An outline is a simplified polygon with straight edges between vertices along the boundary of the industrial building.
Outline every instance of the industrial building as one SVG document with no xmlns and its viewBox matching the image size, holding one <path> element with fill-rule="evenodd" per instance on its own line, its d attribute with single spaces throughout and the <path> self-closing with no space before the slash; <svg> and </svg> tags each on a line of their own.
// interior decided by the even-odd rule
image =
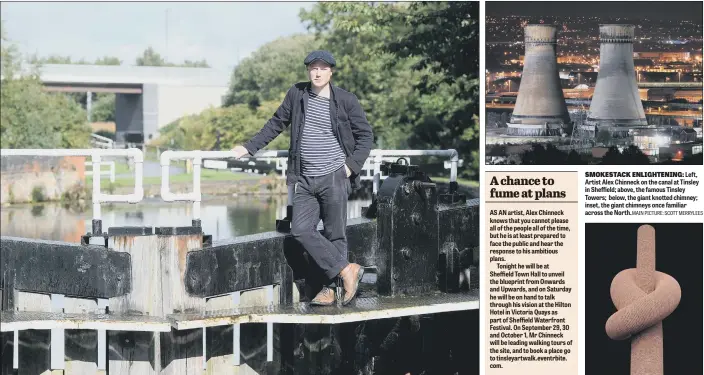
<svg viewBox="0 0 704 375">
<path fill-rule="evenodd" d="M 557 28 L 551 25 L 537 24 L 524 27 L 525 35 L 525 61 L 518 95 L 515 107 L 508 125 L 508 134 L 519 136 L 557 136 L 563 134 L 570 123 L 570 119 L 563 94 L 556 58 L 556 39 Z"/>
<path fill-rule="evenodd" d="M 703 97 L 702 94 L 702 90 L 697 90 L 691 89 L 689 90 L 684 89 L 680 90 L 676 90 L 673 95 L 675 99 L 683 99 L 691 103 L 696 103 L 701 102 Z"/>
<path fill-rule="evenodd" d="M 691 149 L 692 145 L 696 145 L 697 135 L 695 129 L 675 126 L 664 126 L 658 127 L 634 129 L 631 133 L 633 140 L 633 144 L 640 148 L 642 152 L 656 160 L 661 160 L 660 153 L 663 149 L 678 148 L 686 148 Z"/>
<path fill-rule="evenodd" d="M 656 62 L 663 62 L 686 61 L 690 61 L 692 57 L 690 52 L 666 52 L 649 51 L 645 52 L 635 52 L 632 54 L 634 58 L 641 59 L 648 59 L 652 60 Z"/>
<path fill-rule="evenodd" d="M 520 157 L 531 144 L 552 144 L 561 150 L 591 154 L 591 160 L 599 160 L 612 145 L 621 149 L 634 144 L 654 162 L 682 159 L 701 152 L 701 85 L 697 86 L 697 75 L 690 72 L 701 58 L 694 53 L 667 52 L 633 53 L 635 25 L 608 24 L 599 26 L 600 56 L 593 72 L 582 69 L 572 69 L 559 61 L 567 62 L 568 56 L 559 57 L 556 50 L 557 27 L 541 24 L 525 26 L 525 59 L 521 55 L 518 60 L 524 64 L 520 78 L 516 76 L 516 66 L 502 66 L 502 71 L 487 71 L 487 118 L 486 137 L 487 149 L 486 162 L 494 164 L 520 163 Z M 675 78 L 660 76 L 660 81 L 641 81 L 642 75 L 667 73 L 671 68 Z"/>
<path fill-rule="evenodd" d="M 633 58 L 634 25 L 611 25 L 600 25 L 600 60 L 598 76 L 587 119 L 587 125 L 594 126 L 601 128 L 608 127 L 617 131 L 632 126 L 638 126 L 647 125 L 647 123 L 636 80 Z"/>
</svg>

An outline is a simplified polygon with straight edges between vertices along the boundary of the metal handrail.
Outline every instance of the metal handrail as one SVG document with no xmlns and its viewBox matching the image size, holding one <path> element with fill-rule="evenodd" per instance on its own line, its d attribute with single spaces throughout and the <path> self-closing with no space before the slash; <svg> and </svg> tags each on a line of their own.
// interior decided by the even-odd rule
<svg viewBox="0 0 704 375">
<path fill-rule="evenodd" d="M 224 159 L 235 158 L 235 153 L 232 151 L 173 151 L 169 150 L 163 152 L 160 157 L 160 162 L 162 170 L 161 177 L 161 198 L 166 202 L 179 201 L 193 202 L 193 220 L 200 220 L 200 206 L 201 198 L 200 179 L 202 162 L 203 158 L 214 159 Z M 169 180 L 170 164 L 171 160 L 181 160 L 188 159 L 192 160 L 193 166 L 193 192 L 177 194 L 170 191 Z M 261 151 L 254 156 L 259 157 L 284 157 L 288 156 L 288 151 Z"/>
<path fill-rule="evenodd" d="M 380 169 L 382 158 L 386 156 L 430 156 L 445 157 L 450 159 L 450 182 L 456 182 L 457 178 L 457 170 L 459 159 L 459 155 L 457 151 L 453 149 L 443 150 L 381 150 L 377 149 L 370 152 L 370 157 L 374 157 L 373 163 L 374 167 L 373 193 L 377 193 L 380 183 L 381 176 Z"/>
<path fill-rule="evenodd" d="M 178 201 L 193 202 L 193 220 L 200 220 L 201 208 L 201 189 L 200 182 L 202 162 L 204 158 L 211 159 L 226 159 L 235 158 L 235 153 L 231 151 L 173 151 L 169 150 L 162 153 L 160 157 L 161 171 L 161 198 L 166 202 Z M 430 156 L 445 157 L 450 159 L 450 182 L 456 182 L 459 153 L 455 149 L 441 150 L 384 150 L 376 149 L 371 151 L 369 157 L 373 158 L 374 168 L 374 175 L 373 192 L 377 193 L 380 183 L 380 169 L 382 158 L 386 156 Z M 170 191 L 169 178 L 171 160 L 182 160 L 184 159 L 192 160 L 193 168 L 193 191 L 186 193 L 174 193 Z M 259 151 L 251 157 L 258 158 L 279 158 L 288 157 L 288 150 Z M 293 191 L 293 186 L 288 186 L 288 205 L 292 205 Z"/>
<path fill-rule="evenodd" d="M 115 176 L 116 172 L 115 161 L 105 161 L 100 163 L 100 165 L 108 165 L 110 170 L 103 171 L 101 167 L 98 171 L 98 175 L 102 178 L 103 174 L 109 176 L 111 184 L 115 182 Z M 95 170 L 86 170 L 86 175 L 95 176 Z M 84 164 L 87 166 L 92 166 L 94 163 L 86 161 Z"/>
<path fill-rule="evenodd" d="M 97 146 L 104 146 L 104 148 L 114 148 L 114 141 L 110 138 L 98 135 L 99 134 L 92 133 L 91 136 L 93 143 Z"/>
<path fill-rule="evenodd" d="M 144 195 L 143 184 L 143 154 L 141 150 L 135 148 L 125 149 L 101 149 L 95 148 L 93 149 L 0 149 L 0 156 L 47 156 L 51 157 L 70 156 L 90 156 L 94 171 L 100 170 L 101 158 L 104 156 L 120 156 L 134 159 L 135 169 L 135 185 L 133 194 L 118 195 L 114 194 L 105 194 L 101 192 L 101 178 L 93 178 L 93 194 L 92 198 L 93 212 L 93 220 L 101 220 L 101 203 L 114 202 L 133 203 L 137 203 L 142 200 Z"/>
</svg>

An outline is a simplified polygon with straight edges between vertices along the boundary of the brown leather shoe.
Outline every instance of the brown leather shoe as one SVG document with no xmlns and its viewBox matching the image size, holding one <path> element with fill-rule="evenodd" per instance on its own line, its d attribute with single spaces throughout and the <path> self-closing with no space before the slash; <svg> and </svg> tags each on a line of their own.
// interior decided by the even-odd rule
<svg viewBox="0 0 704 375">
<path fill-rule="evenodd" d="M 359 283 L 363 276 L 364 272 L 364 268 L 358 264 L 354 263 L 350 263 L 340 272 L 340 276 L 343 280 L 344 289 L 345 291 L 342 305 L 347 305 L 353 300 L 357 293 Z"/>
<path fill-rule="evenodd" d="M 335 301 L 335 294 L 334 290 L 328 287 L 324 286 L 316 296 L 311 300 L 310 305 L 321 306 L 327 306 L 332 305 Z"/>
</svg>

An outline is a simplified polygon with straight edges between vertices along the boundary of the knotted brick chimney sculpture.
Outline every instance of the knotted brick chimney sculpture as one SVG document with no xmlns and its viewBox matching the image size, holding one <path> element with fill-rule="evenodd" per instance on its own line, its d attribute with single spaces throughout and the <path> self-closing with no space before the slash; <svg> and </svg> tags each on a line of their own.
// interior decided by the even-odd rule
<svg viewBox="0 0 704 375">
<path fill-rule="evenodd" d="M 663 375 L 663 337 L 662 320 L 671 314 L 679 304 L 681 296 L 680 284 L 671 276 L 655 270 L 655 229 L 649 225 L 643 225 L 637 231 L 637 267 L 620 271 L 613 279 L 610 290 L 612 300 L 618 311 L 611 316 L 606 323 L 606 333 L 611 339 L 622 340 L 632 337 L 631 346 L 631 375 Z"/>
</svg>

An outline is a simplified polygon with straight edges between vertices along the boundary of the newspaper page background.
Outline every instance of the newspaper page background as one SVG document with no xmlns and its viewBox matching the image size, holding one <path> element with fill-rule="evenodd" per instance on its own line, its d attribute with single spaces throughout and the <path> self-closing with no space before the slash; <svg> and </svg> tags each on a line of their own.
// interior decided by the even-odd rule
<svg viewBox="0 0 704 375">
<path fill-rule="evenodd" d="M 578 302 L 577 245 L 578 238 L 577 177 L 575 172 L 486 172 L 485 201 L 484 211 L 487 215 L 484 261 L 489 275 L 485 282 L 489 289 L 488 298 L 484 299 L 483 307 L 489 312 L 488 330 L 484 338 L 488 354 L 484 359 L 488 361 L 487 374 L 514 373 L 519 370 L 528 373 L 556 374 L 575 373 L 577 369 L 577 339 L 579 331 L 577 321 Z"/>
<path fill-rule="evenodd" d="M 704 268 L 701 255 L 704 244 L 701 231 L 703 217 L 700 213 L 704 208 L 701 200 L 691 202 L 682 210 L 695 212 L 691 215 L 612 215 L 595 217 L 585 215 L 585 189 L 590 187 L 586 184 L 587 172 L 597 171 L 604 172 L 622 172 L 626 170 L 645 172 L 661 171 L 689 173 L 695 172 L 700 183 L 687 189 L 686 194 L 698 197 L 704 196 L 701 177 L 704 167 L 669 166 L 665 169 L 661 166 L 578 166 L 573 168 L 576 181 L 577 201 L 570 204 L 577 213 L 576 260 L 576 286 L 572 292 L 576 297 L 576 303 L 572 307 L 572 312 L 565 314 L 561 313 L 561 317 L 571 314 L 576 314 L 576 360 L 578 364 L 577 375 L 597 373 L 593 371 L 587 371 L 588 364 L 599 360 L 585 351 L 589 346 L 586 342 L 587 338 L 593 339 L 591 335 L 606 335 L 605 330 L 606 319 L 596 324 L 602 329 L 598 332 L 587 332 L 587 319 L 592 326 L 592 317 L 586 314 L 593 306 L 587 306 L 585 295 L 589 293 L 586 280 L 597 278 L 608 285 L 615 275 L 606 271 L 604 266 L 599 266 L 595 269 L 586 269 L 586 264 L 602 265 L 610 262 L 610 258 L 602 253 L 600 258 L 586 260 L 593 255 L 587 253 L 585 247 L 585 233 L 596 233 L 593 229 L 585 230 L 590 225 L 637 225 L 652 224 L 656 229 L 656 239 L 658 224 L 681 225 L 686 232 L 675 239 L 675 243 L 665 248 L 658 248 L 656 257 L 664 259 L 672 252 L 679 248 L 682 253 L 676 256 L 681 261 L 679 273 L 689 271 L 692 275 L 680 280 L 690 285 L 682 285 L 683 300 L 674 312 L 682 313 L 690 319 L 688 332 L 703 332 L 703 319 L 701 306 L 689 300 L 694 296 L 701 300 L 701 285 L 704 281 L 702 276 Z M 524 168 L 508 166 L 491 166 L 491 172 L 486 168 L 483 175 L 485 188 L 480 191 L 486 208 L 482 211 L 481 228 L 480 233 L 484 236 L 480 242 L 485 245 L 481 260 L 481 293 L 482 307 L 480 311 L 482 350 L 480 358 L 482 374 L 502 373 L 500 369 L 490 369 L 489 350 L 490 319 L 499 317 L 490 314 L 488 306 L 491 285 L 489 273 L 492 269 L 487 252 L 491 248 L 488 244 L 491 224 L 489 211 L 494 209 L 488 194 L 490 189 L 491 177 L 497 175 L 520 176 L 526 174 L 544 177 L 569 173 L 570 166 L 530 166 L 530 173 Z M 557 363 L 551 362 L 538 363 L 518 361 L 512 365 L 528 373 L 550 373 Z M 682 333 L 667 331 L 668 321 L 666 317 L 664 324 L 665 343 L 670 342 Z M 623 230 L 621 237 L 629 236 L 635 242 L 636 232 Z M 676 349 L 665 348 L 667 353 L 678 350 L 686 353 L 690 350 L 684 346 Z M 636 267 L 636 256 L 635 252 L 630 255 L 630 267 Z M 691 365 L 693 360 L 702 366 L 701 357 L 690 358 L 686 361 Z M 695 252 L 698 256 L 692 258 L 693 262 L 687 262 L 689 252 Z M 599 292 L 609 298 L 609 289 L 607 288 Z M 627 341 L 614 342 L 620 345 L 630 348 Z M 521 210 L 518 204 L 513 204 L 509 210 Z M 701 353 L 701 340 L 694 340 L 700 343 L 694 349 Z M 682 225 L 688 223 L 694 225 L 694 229 Z M 684 300 L 686 289 L 691 291 Z M 528 260 L 528 264 L 541 262 Z M 617 309 L 611 305 L 612 313 Z M 673 276 L 681 277 L 670 271 Z M 696 291 L 697 284 L 700 289 Z"/>
<path fill-rule="evenodd" d="M 704 318 L 701 305 L 704 263 L 702 256 L 704 241 L 702 235 L 704 184 L 704 166 L 695 165 L 486 165 L 486 116 L 483 117 L 480 138 L 481 181 L 480 198 L 484 207 L 480 212 L 480 240 L 483 252 L 480 257 L 480 323 L 480 374 L 548 374 L 553 373 L 585 375 L 609 373 L 628 374 L 631 346 L 628 340 L 617 341 L 608 338 L 605 326 L 609 316 L 617 311 L 611 300 L 609 287 L 617 273 L 625 268 L 636 267 L 636 230 L 645 224 L 655 228 L 656 246 L 655 270 L 669 274 L 681 284 L 681 301 L 673 313 L 663 321 L 663 333 L 666 355 L 682 361 L 681 366 L 690 366 L 689 370 L 682 372 L 673 371 L 664 373 L 701 373 L 704 366 L 701 338 L 704 333 Z M 576 366 L 560 372 L 557 368 L 571 362 L 534 362 L 520 361 L 509 363 L 490 360 L 491 335 L 490 319 L 506 317 L 492 314 L 489 307 L 490 295 L 492 266 L 489 251 L 491 210 L 499 204 L 492 204 L 488 194 L 492 175 L 518 176 L 524 173 L 547 177 L 557 174 L 573 174 L 576 183 L 574 203 L 567 203 L 576 214 L 575 265 L 576 284 L 572 292 L 576 299 L 569 312 L 560 312 L 565 319 L 576 316 L 574 355 Z M 611 340 L 608 349 L 619 347 L 614 355 L 627 366 L 603 371 L 593 364 L 603 365 L 609 363 L 600 353 L 591 348 L 604 342 L 599 340 Z M 480 4 L 481 42 L 480 72 L 488 72 L 486 62 L 486 2 Z M 609 238 L 622 238 L 625 245 L 621 250 L 623 258 L 616 261 L 610 253 L 618 250 L 612 245 L 603 245 Z M 588 174 L 597 172 L 630 173 L 630 176 L 593 177 Z M 677 343 L 682 334 L 692 336 L 693 349 Z M 479 82 L 481 102 L 485 104 L 488 78 Z M 595 236 L 589 240 L 590 247 L 603 246 L 600 250 L 588 254 L 586 249 L 587 235 Z M 632 190 L 618 191 L 618 181 L 638 181 L 638 185 L 625 183 L 621 186 Z M 635 196 L 636 207 L 624 207 Z M 509 206 L 508 210 L 522 210 L 518 203 Z M 530 259 L 521 263 L 540 263 L 545 261 Z M 669 180 L 688 180 L 675 183 L 660 183 Z M 500 364 L 503 368 L 490 368 L 492 364 Z M 662 240 L 674 241 L 663 247 Z M 685 325 L 678 324 L 680 320 L 688 320 Z M 612 180 L 607 184 L 602 184 L 604 179 Z M 674 171 L 682 175 L 668 175 Z M 603 181 L 593 184 L 596 178 Z M 585 205 L 596 203 L 597 207 Z M 643 199 L 645 195 L 654 197 Z M 617 191 L 610 191 L 615 186 Z"/>
</svg>

